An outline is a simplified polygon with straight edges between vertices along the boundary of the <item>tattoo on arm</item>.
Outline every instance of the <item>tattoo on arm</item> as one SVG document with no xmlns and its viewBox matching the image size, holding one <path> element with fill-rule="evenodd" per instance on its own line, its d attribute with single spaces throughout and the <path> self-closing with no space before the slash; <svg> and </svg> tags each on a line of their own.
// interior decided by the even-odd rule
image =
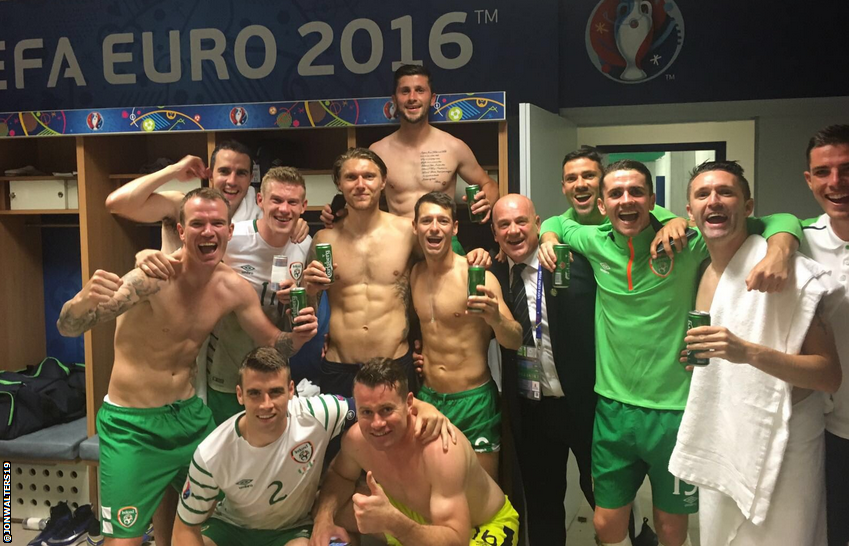
<svg viewBox="0 0 849 546">
<path fill-rule="evenodd" d="M 823 319 L 822 314 L 822 310 L 818 308 L 814 316 L 812 321 L 811 328 L 815 328 L 825 336 L 828 338 L 831 334 L 830 328 L 827 322 Z"/>
<path fill-rule="evenodd" d="M 408 336 L 410 325 L 411 294 L 410 283 L 410 270 L 409 269 L 404 273 L 394 282 L 393 286 L 396 294 L 403 304 L 405 315 L 405 326 L 402 337 L 403 340 Z"/>
<path fill-rule="evenodd" d="M 291 357 L 295 353 L 294 346 L 294 342 L 292 337 L 292 333 L 282 332 L 278 335 L 275 345 L 276 350 L 284 357 Z"/>
<path fill-rule="evenodd" d="M 74 336 L 78 336 L 100 323 L 114 319 L 128 310 L 141 301 L 158 292 L 161 288 L 161 280 L 150 278 L 138 269 L 134 269 L 123 277 L 123 283 L 109 301 L 98 304 L 96 308 L 90 310 L 80 317 L 73 315 L 70 310 L 70 305 L 66 304 L 61 311 L 57 324 L 60 329 Z"/>
</svg>

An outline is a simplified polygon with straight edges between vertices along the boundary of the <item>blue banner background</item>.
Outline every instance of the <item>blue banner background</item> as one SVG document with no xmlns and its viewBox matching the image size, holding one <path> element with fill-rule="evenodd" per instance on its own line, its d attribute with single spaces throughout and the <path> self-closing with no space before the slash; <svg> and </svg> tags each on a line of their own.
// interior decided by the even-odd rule
<svg viewBox="0 0 849 546">
<path fill-rule="evenodd" d="M 412 59 L 421 60 L 433 71 L 435 92 L 507 91 L 513 99 L 532 102 L 554 110 L 557 106 L 558 57 L 555 49 L 541 61 L 551 69 L 540 71 L 527 52 L 551 50 L 557 39 L 557 0 L 538 0 L 529 12 L 510 0 L 482 0 L 471 5 L 444 0 L 424 0 L 415 4 L 372 0 L 329 0 L 321 2 L 306 0 L 79 0 L 64 2 L 53 0 L 8 0 L 0 3 L 0 18 L 2 22 L 0 79 L 6 82 L 7 90 L 0 90 L 0 111 L 51 110 L 170 105 L 260 102 L 386 96 L 392 92 L 392 62 L 401 60 L 401 42 L 412 44 Z M 273 35 L 277 58 L 273 70 L 265 77 L 250 80 L 237 69 L 235 40 L 242 30 L 251 25 L 261 25 Z M 192 81 L 191 30 L 218 29 L 227 39 L 223 55 L 229 79 L 220 79 L 212 62 L 202 62 L 202 81 Z M 181 78 L 173 83 L 154 83 L 145 75 L 142 33 L 153 32 L 153 64 L 160 73 L 171 71 L 169 31 L 180 31 Z M 443 68 L 431 55 L 431 34 L 451 39 L 450 33 L 463 33 L 472 45 L 471 58 L 460 68 Z M 136 74 L 133 84 L 110 84 L 105 77 L 103 45 L 107 36 L 132 32 L 132 44 L 115 44 L 114 53 L 131 53 L 133 61 L 114 64 L 116 74 Z M 312 64 L 333 66 L 333 75 L 300 76 L 298 66 L 322 37 L 316 31 L 301 37 L 298 29 L 308 23 L 332 30 L 332 40 Z M 62 62 L 55 87 L 47 87 L 60 37 L 67 37 L 86 83 L 85 87 L 66 77 L 67 62 Z M 369 26 L 376 28 L 384 49 L 376 68 L 364 74 L 354 74 L 343 57 L 341 44 L 348 43 L 355 63 L 366 63 L 373 51 L 369 31 L 360 29 L 347 38 L 344 30 Z M 24 59 L 41 59 L 42 67 L 23 69 L 23 89 L 16 88 L 15 49 L 23 39 L 43 38 L 43 48 L 24 51 Z M 243 48 L 248 66 L 260 68 L 267 54 L 260 37 L 252 37 Z M 465 20 L 434 29 L 435 23 L 447 13 L 465 14 Z M 449 60 L 458 56 L 463 48 L 451 42 L 438 49 Z M 399 19 L 410 16 L 409 31 L 391 27 L 407 24 Z M 372 23 L 351 23 L 364 17 Z"/>
<path fill-rule="evenodd" d="M 592 64 L 586 31 L 598 36 L 597 20 L 592 20 L 593 12 L 604 0 L 563 0 L 561 12 L 560 39 L 561 60 L 559 105 L 565 108 L 574 107 L 841 96 L 849 94 L 849 48 L 846 44 L 846 22 L 849 18 L 849 2 L 783 2 L 720 0 L 709 1 L 681 0 L 651 0 L 653 14 L 676 7 L 683 21 L 683 42 L 677 57 L 658 77 L 638 83 L 624 83 L 607 77 Z M 648 73 L 655 68 L 650 59 L 657 53 L 661 67 L 669 60 L 671 39 L 648 52 L 642 61 Z M 633 0 L 616 1 L 609 5 L 608 19 L 615 19 L 618 4 L 632 6 Z M 609 23 L 601 28 L 609 34 L 613 26 Z M 616 48 L 610 41 L 607 47 Z"/>
</svg>

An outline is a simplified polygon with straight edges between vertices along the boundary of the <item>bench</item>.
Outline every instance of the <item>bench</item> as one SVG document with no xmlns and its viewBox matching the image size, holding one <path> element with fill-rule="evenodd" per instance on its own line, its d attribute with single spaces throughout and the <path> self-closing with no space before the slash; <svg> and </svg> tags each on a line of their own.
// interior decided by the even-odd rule
<svg viewBox="0 0 849 546">
<path fill-rule="evenodd" d="M 10 440 L 0 440 L 0 454 L 5 459 L 29 461 L 47 460 L 52 461 L 75 461 L 79 456 L 80 446 L 87 437 L 86 420 L 84 417 L 71 422 L 53 426 Z"/>
<path fill-rule="evenodd" d="M 79 451 L 79 458 L 89 464 L 96 464 L 99 460 L 99 436 L 95 435 L 86 439 L 80 444 Z"/>
</svg>

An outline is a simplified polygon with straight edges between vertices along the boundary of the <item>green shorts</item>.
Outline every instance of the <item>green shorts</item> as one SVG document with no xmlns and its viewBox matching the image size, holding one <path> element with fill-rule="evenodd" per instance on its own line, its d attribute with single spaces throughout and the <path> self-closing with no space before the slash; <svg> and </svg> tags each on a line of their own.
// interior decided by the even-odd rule
<svg viewBox="0 0 849 546">
<path fill-rule="evenodd" d="M 475 527 L 471 529 L 469 546 L 512 546 L 518 543 L 519 517 L 506 495 L 505 501 L 501 509 L 486 523 Z M 390 497 L 390 502 L 401 512 L 415 522 L 425 525 L 429 523 L 422 516 Z M 390 546 L 403 546 L 400 542 L 386 533 L 385 537 Z"/>
<path fill-rule="evenodd" d="M 243 405 L 239 403 L 235 393 L 226 393 L 217 391 L 212 388 L 207 388 L 207 404 L 212 413 L 213 419 L 217 427 L 232 416 L 242 412 L 245 409 Z"/>
<path fill-rule="evenodd" d="M 126 408 L 104 402 L 97 416 L 97 425 L 100 441 L 100 483 L 102 534 L 109 537 L 129 538 L 142 537 L 169 483 L 179 492 L 186 478 L 189 462 L 199 443 L 215 428 L 210 411 L 197 396 L 158 408 Z"/>
<path fill-rule="evenodd" d="M 653 505 L 662 511 L 673 514 L 689 514 L 698 512 L 698 488 L 680 480 L 668 472 L 668 464 L 676 442 L 683 411 L 650 409 L 622 403 L 599 396 L 595 416 L 592 455 L 592 471 L 596 504 L 602 508 L 615 509 L 625 506 L 633 501 L 639 488 L 648 473 L 652 489 Z"/>
<path fill-rule="evenodd" d="M 456 235 L 452 237 L 452 249 L 455 254 L 462 256 L 466 256 L 466 252 L 460 242 Z"/>
<path fill-rule="evenodd" d="M 221 520 L 213 516 L 204 523 L 202 529 L 202 535 L 209 538 L 218 546 L 285 546 L 288 542 L 298 538 L 311 538 L 312 524 L 281 530 L 251 529 L 241 527 Z"/>
<path fill-rule="evenodd" d="M 456 393 L 445 394 L 439 393 L 428 387 L 422 386 L 417 396 L 421 400 L 432 404 L 450 420 L 456 427 L 460 429 L 470 442 L 475 451 L 481 453 L 500 452 L 501 430 L 501 414 L 497 387 L 494 381 L 490 380 L 485 384 L 470 390 Z"/>
</svg>

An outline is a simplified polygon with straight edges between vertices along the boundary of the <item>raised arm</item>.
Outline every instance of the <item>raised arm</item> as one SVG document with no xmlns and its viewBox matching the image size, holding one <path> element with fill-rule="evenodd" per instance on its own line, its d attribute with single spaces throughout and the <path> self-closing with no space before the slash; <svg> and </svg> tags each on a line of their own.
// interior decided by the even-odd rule
<svg viewBox="0 0 849 546">
<path fill-rule="evenodd" d="M 361 475 L 362 469 L 353 457 L 348 454 L 351 449 L 351 436 L 358 434 L 355 426 L 342 438 L 342 448 L 331 463 L 328 469 L 313 511 L 314 523 L 310 546 L 327 546 L 333 536 L 348 541 L 349 537 L 346 531 L 334 523 L 335 516 L 339 510 L 351 497 L 355 490 L 356 482 Z"/>
<path fill-rule="evenodd" d="M 798 248 L 802 235 L 801 227 L 797 218 L 791 214 L 781 213 L 758 218 L 747 218 L 747 230 L 749 234 L 761 234 L 768 241 L 767 255 L 752 269 L 746 280 L 748 289 L 764 292 L 779 292 L 783 289 L 791 275 L 791 259 Z"/>
<path fill-rule="evenodd" d="M 718 357 L 735 363 L 748 364 L 764 372 L 789 383 L 795 387 L 833 393 L 837 391 L 842 381 L 842 373 L 835 345 L 834 335 L 818 309 L 815 315 L 802 346 L 801 353 L 797 355 L 788 354 L 741 339 L 724 327 L 707 326 L 691 329 L 685 338 L 688 350 L 709 351 L 696 355 L 703 358 Z"/>
<path fill-rule="evenodd" d="M 498 185 L 479 164 L 472 151 L 464 142 L 457 140 L 455 153 L 458 160 L 458 172 L 462 179 L 469 185 L 479 185 L 483 195 L 476 198 L 475 203 L 469 203 L 473 213 L 485 213 L 483 223 L 489 221 L 492 207 L 499 197 Z"/>
<path fill-rule="evenodd" d="M 291 357 L 307 342 L 317 333 L 317 321 L 312 307 L 302 309 L 297 317 L 293 319 L 294 326 L 292 332 L 283 332 L 273 325 L 262 310 L 253 288 L 243 279 L 234 274 L 234 280 L 232 286 L 241 304 L 234 309 L 237 319 L 241 327 L 254 341 L 257 345 L 275 347 L 284 357 Z"/>
<path fill-rule="evenodd" d="M 161 281 L 147 276 L 140 269 L 134 269 L 121 278 L 112 273 L 98 269 L 78 294 L 64 304 L 57 321 L 57 328 L 61 335 L 68 337 L 76 337 L 100 323 L 114 319 L 141 301 L 159 291 Z"/>
<path fill-rule="evenodd" d="M 493 274 L 486 271 L 486 285 L 478 285 L 478 290 L 483 289 L 484 296 L 468 296 L 468 307 L 472 309 L 481 309 L 480 317 L 491 327 L 499 344 L 508 349 L 520 349 L 523 338 L 522 326 L 514 319 L 508 306 L 500 295 L 503 293 L 500 284 Z"/>
<path fill-rule="evenodd" d="M 166 219 L 176 220 L 179 213 L 179 206 L 184 194 L 180 192 L 172 192 L 154 193 L 157 189 L 170 180 L 177 180 L 184 182 L 197 178 L 205 179 L 209 177 L 209 171 L 200 158 L 193 156 L 186 156 L 180 162 L 166 167 L 156 172 L 141 177 L 122 186 L 107 197 L 106 206 L 109 211 L 137 222 L 157 222 Z"/>
</svg>

